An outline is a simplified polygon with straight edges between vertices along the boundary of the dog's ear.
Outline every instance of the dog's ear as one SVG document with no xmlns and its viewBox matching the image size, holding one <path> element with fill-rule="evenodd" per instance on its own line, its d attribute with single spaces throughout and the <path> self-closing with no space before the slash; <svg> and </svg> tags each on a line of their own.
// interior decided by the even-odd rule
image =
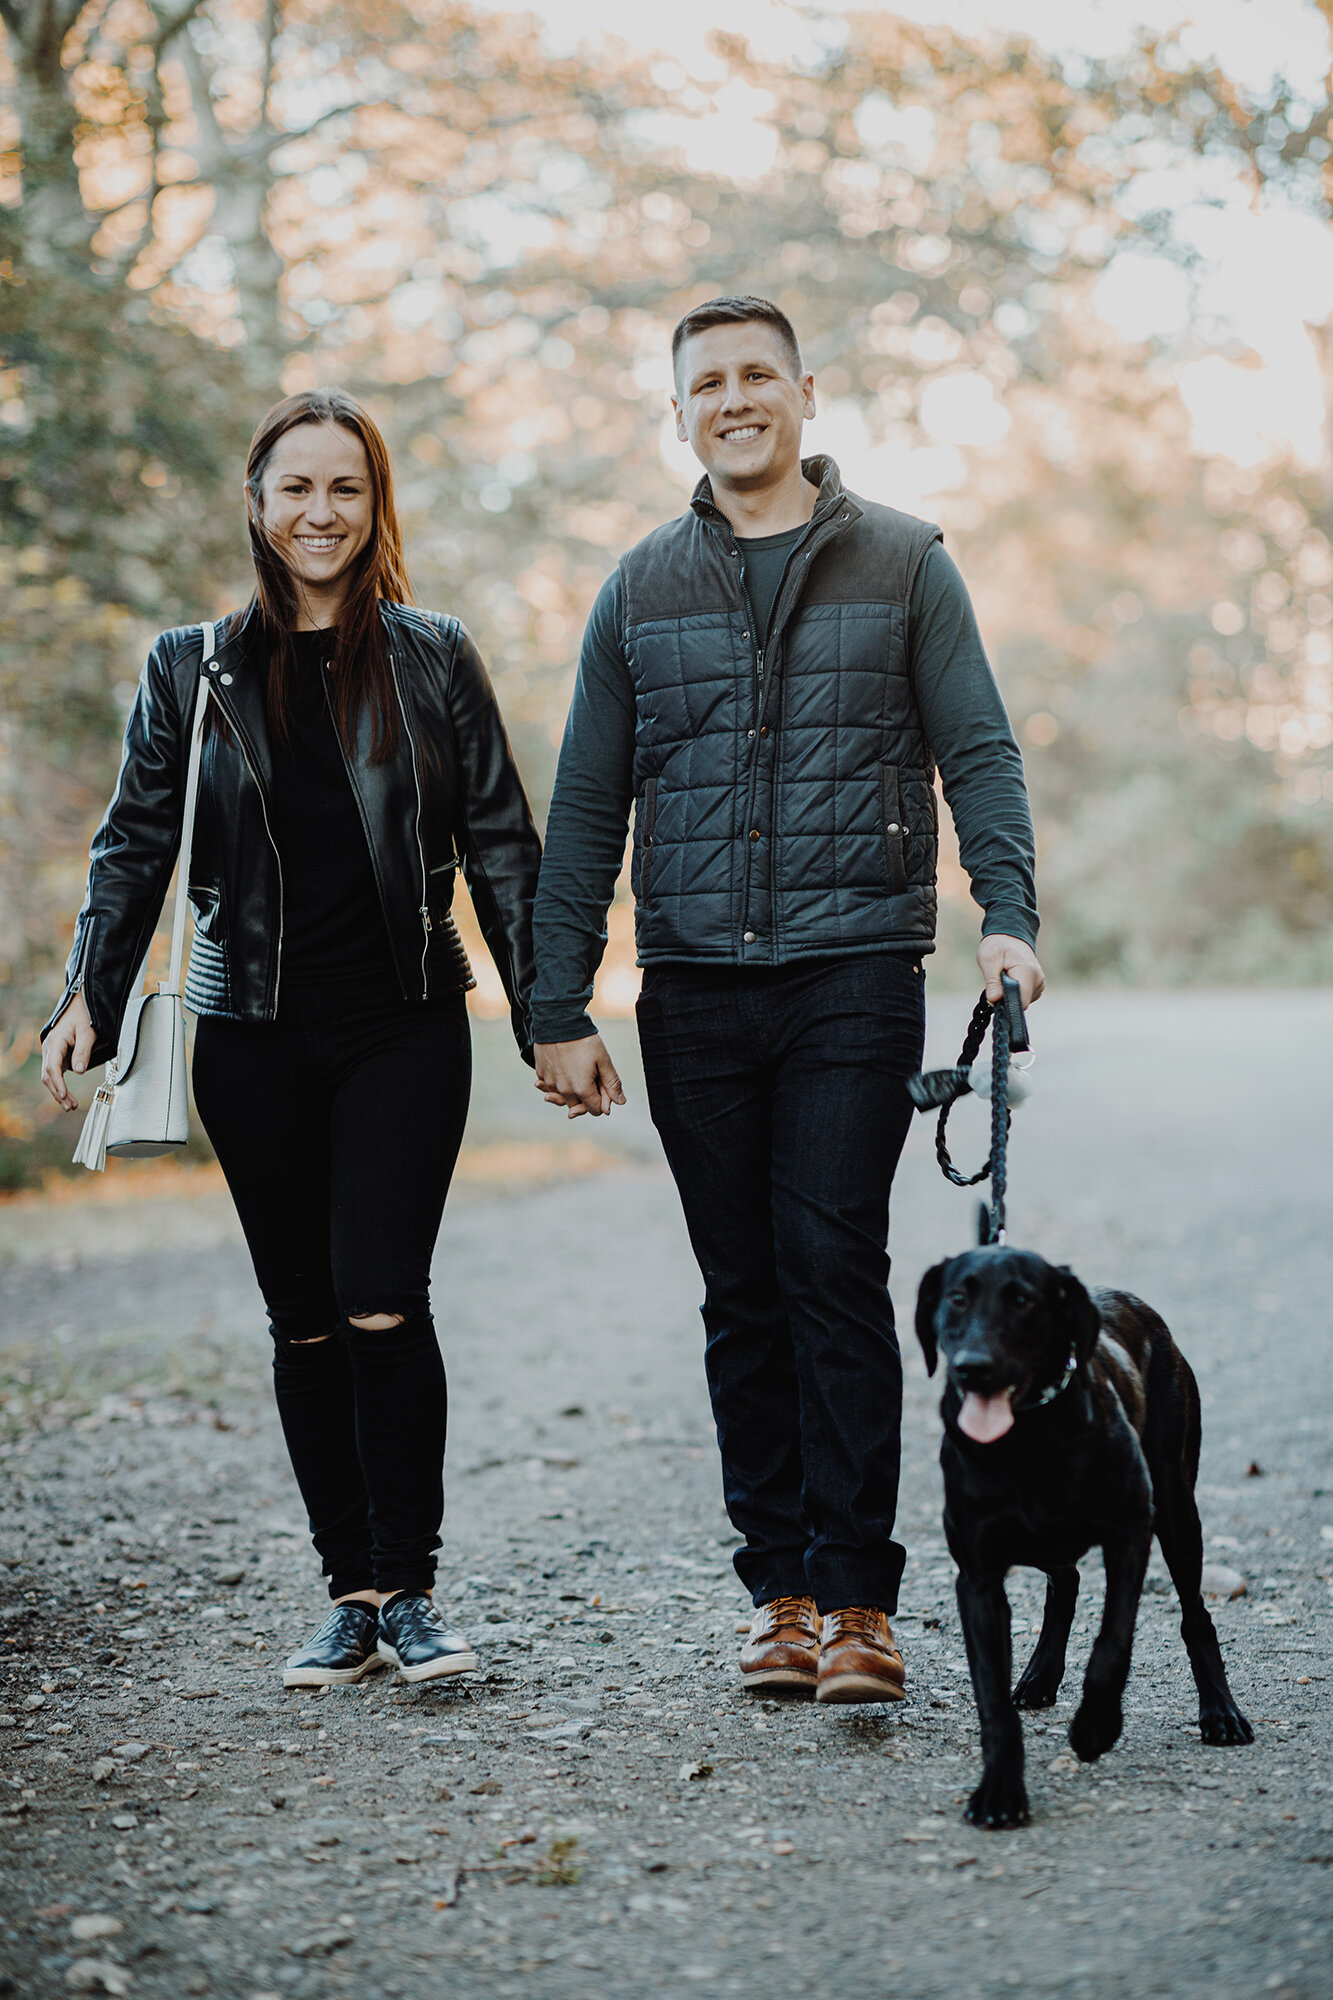
<svg viewBox="0 0 1333 2000">
<path fill-rule="evenodd" d="M 947 1259 L 928 1270 L 921 1280 L 916 1306 L 915 1329 L 926 1360 L 928 1374 L 933 1375 L 937 1367 L 938 1351 L 935 1318 L 942 1292 Z"/>
<path fill-rule="evenodd" d="M 1080 1365 L 1086 1365 L 1094 1350 L 1101 1330 L 1101 1319 L 1098 1309 L 1083 1284 L 1068 1267 L 1059 1267 L 1056 1272 L 1059 1308 L 1070 1329 L 1074 1351 Z"/>
</svg>

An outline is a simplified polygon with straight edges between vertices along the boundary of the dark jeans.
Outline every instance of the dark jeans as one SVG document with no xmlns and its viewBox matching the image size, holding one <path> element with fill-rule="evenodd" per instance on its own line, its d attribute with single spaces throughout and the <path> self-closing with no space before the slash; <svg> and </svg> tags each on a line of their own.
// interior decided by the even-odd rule
<svg viewBox="0 0 1333 2000">
<path fill-rule="evenodd" d="M 444 1370 L 430 1309 L 429 1266 L 467 1114 L 472 1051 L 462 995 L 425 1003 L 360 997 L 335 1019 L 283 1019 L 273 1024 L 242 1024 L 204 1016 L 198 1021 L 193 1070 L 197 1106 L 235 1201 L 270 1317 L 277 1403 L 290 1456 L 333 1598 L 361 1589 L 430 1590 L 442 1516 L 447 1399 Z M 348 1319 L 395 1313 L 404 1316 L 391 1330 L 357 1329 Z"/>
<path fill-rule="evenodd" d="M 757 1604 L 785 1594 L 812 1593 L 822 1611 L 857 1604 L 895 1610 L 905 1551 L 892 1537 L 898 1485 L 902 1388 L 901 1363 L 888 1289 L 887 1231 L 890 1187 L 912 1114 L 904 1080 L 920 1066 L 924 1035 L 924 980 L 917 960 L 886 955 L 800 963 L 766 972 L 665 964 L 647 968 L 637 1014 L 650 1107 L 676 1182 L 705 1285 L 706 1364 L 730 1518 L 745 1540 L 735 1565 Z"/>
</svg>

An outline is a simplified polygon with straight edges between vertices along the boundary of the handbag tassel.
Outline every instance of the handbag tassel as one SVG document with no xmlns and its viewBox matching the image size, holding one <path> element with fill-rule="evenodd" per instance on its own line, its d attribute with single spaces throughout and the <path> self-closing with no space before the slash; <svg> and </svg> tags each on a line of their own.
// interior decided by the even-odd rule
<svg viewBox="0 0 1333 2000">
<path fill-rule="evenodd" d="M 103 1084 L 98 1089 L 86 1116 L 77 1146 L 73 1155 L 73 1162 L 84 1166 L 90 1170 L 100 1172 L 105 1170 L 107 1154 L 107 1136 L 112 1104 L 112 1091 Z"/>
</svg>

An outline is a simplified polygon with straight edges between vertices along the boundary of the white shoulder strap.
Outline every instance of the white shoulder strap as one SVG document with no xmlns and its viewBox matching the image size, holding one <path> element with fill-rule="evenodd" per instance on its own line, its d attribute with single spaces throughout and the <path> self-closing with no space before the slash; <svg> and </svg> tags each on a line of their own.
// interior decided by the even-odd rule
<svg viewBox="0 0 1333 2000">
<path fill-rule="evenodd" d="M 191 855 L 202 752 L 202 740 L 211 685 L 204 670 L 216 652 L 216 626 L 210 621 L 202 626 L 203 645 L 198 692 L 194 712 L 184 797 L 169 971 L 167 979 L 158 991 L 174 994 L 180 993 Z"/>
</svg>

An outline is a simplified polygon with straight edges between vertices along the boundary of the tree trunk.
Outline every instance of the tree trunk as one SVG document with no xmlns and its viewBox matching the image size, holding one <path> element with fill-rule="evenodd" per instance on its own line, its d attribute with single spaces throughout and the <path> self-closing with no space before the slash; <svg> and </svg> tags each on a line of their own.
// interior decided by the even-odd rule
<svg viewBox="0 0 1333 2000">
<path fill-rule="evenodd" d="M 200 174 L 214 189 L 211 231 L 225 240 L 231 255 L 245 340 L 244 363 L 256 386 L 276 394 L 282 363 L 291 347 L 281 319 L 281 281 L 285 265 L 266 232 L 266 208 L 276 177 L 270 164 L 275 136 L 270 125 L 266 90 L 258 127 L 238 141 L 228 136 L 215 115 L 207 67 L 192 39 L 186 34 L 180 44 L 190 85 L 198 133 L 196 144 Z M 276 9 L 270 8 L 266 23 L 271 44 L 278 27 Z"/>
<path fill-rule="evenodd" d="M 6 9 L 15 61 L 22 200 L 16 219 L 27 258 L 36 269 L 75 262 L 86 269 L 95 224 L 83 206 L 75 154 L 78 119 L 62 60 L 63 46 L 71 24 L 70 12 L 43 0 L 36 0 L 26 10 Z"/>
</svg>

